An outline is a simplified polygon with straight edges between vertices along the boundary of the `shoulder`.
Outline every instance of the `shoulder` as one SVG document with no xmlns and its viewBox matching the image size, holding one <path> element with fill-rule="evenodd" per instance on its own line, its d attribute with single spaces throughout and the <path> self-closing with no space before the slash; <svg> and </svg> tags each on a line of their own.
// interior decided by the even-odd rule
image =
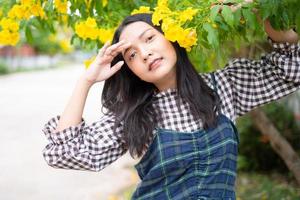
<svg viewBox="0 0 300 200">
<path fill-rule="evenodd" d="M 211 72 L 207 73 L 198 73 L 198 74 L 204 81 L 211 89 L 214 89 L 212 77 L 212 73 L 213 73 L 215 72 Z"/>
</svg>

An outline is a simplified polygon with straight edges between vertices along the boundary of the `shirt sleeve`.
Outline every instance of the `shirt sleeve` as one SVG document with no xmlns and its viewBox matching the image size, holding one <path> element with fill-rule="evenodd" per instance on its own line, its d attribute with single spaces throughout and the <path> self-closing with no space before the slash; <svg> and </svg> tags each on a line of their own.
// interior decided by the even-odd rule
<svg viewBox="0 0 300 200">
<path fill-rule="evenodd" d="M 281 43 L 276 43 L 269 38 L 268 39 L 273 48 L 272 52 L 263 56 L 258 60 L 252 60 L 241 58 L 231 60 L 223 69 L 220 69 L 213 72 L 214 73 L 217 85 L 217 91 L 221 101 L 221 111 L 226 115 L 235 123 L 236 118 L 259 106 L 281 98 L 296 91 L 300 88 L 300 48 L 299 44 Z M 204 79 L 208 80 L 210 76 L 207 76 L 210 74 L 205 74 Z"/>
<path fill-rule="evenodd" d="M 97 121 L 88 126 L 82 117 L 80 124 L 73 126 L 71 126 L 61 131 L 55 132 L 60 116 L 58 115 L 49 120 L 44 126 L 43 130 L 42 130 L 49 142 L 43 150 L 43 156 L 48 165 L 57 168 L 93 171 L 99 171 L 113 162 L 126 153 L 127 149 L 124 148 L 124 142 L 121 138 L 122 130 L 122 125 L 118 126 L 115 133 L 113 133 L 113 129 L 115 118 L 112 114 L 106 114 Z"/>
</svg>

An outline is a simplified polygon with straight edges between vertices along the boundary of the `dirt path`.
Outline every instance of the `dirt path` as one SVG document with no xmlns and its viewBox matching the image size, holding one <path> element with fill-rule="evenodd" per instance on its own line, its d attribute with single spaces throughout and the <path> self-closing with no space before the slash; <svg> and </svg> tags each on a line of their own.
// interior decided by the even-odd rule
<svg viewBox="0 0 300 200">
<path fill-rule="evenodd" d="M 26 199 L 33 200 L 107 200 L 110 195 L 132 184 L 135 174 L 132 174 L 132 167 L 137 161 L 132 159 L 127 154 L 100 172 L 90 172 L 70 170 L 55 169 L 48 166 L 42 156 L 42 151 L 47 141 L 41 130 L 44 124 L 52 117 L 62 112 L 79 76 L 84 71 L 83 66 L 77 66 L 73 65 L 60 69 L 56 69 L 44 71 L 20 73 L 0 77 L 0 104 L 1 108 L 0 115 L 1 124 L 0 129 L 0 189 L 1 199 L 10 200 Z M 91 88 L 83 115 L 88 124 L 96 120 L 100 117 L 100 100 L 102 84 L 98 83 Z"/>
</svg>

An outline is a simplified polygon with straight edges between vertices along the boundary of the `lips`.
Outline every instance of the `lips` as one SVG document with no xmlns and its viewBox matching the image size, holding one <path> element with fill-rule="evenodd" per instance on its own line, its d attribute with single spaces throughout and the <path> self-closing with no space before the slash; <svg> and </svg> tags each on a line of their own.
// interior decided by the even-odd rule
<svg viewBox="0 0 300 200">
<path fill-rule="evenodd" d="M 154 59 L 154 60 L 150 62 L 149 67 L 149 69 L 150 71 L 158 66 L 161 62 L 162 58 L 158 58 Z"/>
</svg>

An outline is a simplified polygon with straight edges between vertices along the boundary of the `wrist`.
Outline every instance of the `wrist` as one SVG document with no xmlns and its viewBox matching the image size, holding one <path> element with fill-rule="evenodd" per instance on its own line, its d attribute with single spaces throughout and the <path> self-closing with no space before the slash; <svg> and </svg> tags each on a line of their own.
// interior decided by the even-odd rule
<svg viewBox="0 0 300 200">
<path fill-rule="evenodd" d="M 94 82 L 88 79 L 88 77 L 87 79 L 85 75 L 81 75 L 78 81 L 79 83 L 89 88 L 94 84 Z"/>
</svg>

